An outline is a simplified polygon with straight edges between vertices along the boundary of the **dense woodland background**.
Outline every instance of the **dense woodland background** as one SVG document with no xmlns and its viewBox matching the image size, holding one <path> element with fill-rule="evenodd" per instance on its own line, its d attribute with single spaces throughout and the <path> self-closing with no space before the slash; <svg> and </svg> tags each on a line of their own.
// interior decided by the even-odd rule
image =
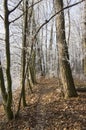
<svg viewBox="0 0 86 130">
<path fill-rule="evenodd" d="M 59 102 L 63 99 L 68 99 L 72 97 L 76 99 L 73 99 L 76 101 L 78 95 L 83 96 L 76 91 L 80 91 L 86 95 L 85 83 L 86 75 L 86 0 L 18 0 L 20 1 L 14 0 L 0 0 L 0 59 L 0 79 L 1 97 L 0 95 L 1 104 L 3 104 L 6 116 L 9 121 L 15 118 L 19 117 L 19 111 L 21 114 L 21 109 L 27 108 L 28 102 L 30 103 L 35 96 L 31 99 L 27 98 L 39 90 L 39 94 L 36 96 L 38 97 L 46 92 L 48 97 L 49 95 L 46 89 L 50 86 L 50 88 L 54 94 L 54 89 L 58 89 L 58 93 L 56 97 L 62 98 Z M 17 92 L 16 99 L 17 103 L 16 104 L 16 109 L 14 106 L 14 96 Z M 33 129 L 35 130 L 44 130 L 43 127 L 38 128 Z M 57 127 L 55 130 L 60 129 L 58 130 L 67 130 L 65 129 Z M 81 126 L 76 130 L 82 130 Z M 53 84 L 53 90 L 51 87 L 52 82 Z M 40 111 L 41 106 L 36 112 Z M 54 130 L 54 128 L 50 128 L 50 130 Z M 52 100 L 55 95 L 52 96 Z M 42 100 L 38 101 L 42 103 Z M 77 84 L 76 80 L 78 82 L 78 86 Z M 86 105 L 84 110 L 86 110 Z M 26 129 L 30 130 L 30 128 Z M 74 108 L 75 110 L 75 105 Z"/>
</svg>

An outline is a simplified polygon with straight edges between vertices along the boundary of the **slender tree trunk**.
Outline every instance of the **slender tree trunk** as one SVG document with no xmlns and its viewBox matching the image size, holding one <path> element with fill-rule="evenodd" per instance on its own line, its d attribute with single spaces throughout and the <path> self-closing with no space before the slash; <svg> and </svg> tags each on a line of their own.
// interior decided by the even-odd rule
<svg viewBox="0 0 86 130">
<path fill-rule="evenodd" d="M 12 106 L 12 83 L 10 71 L 10 48 L 9 33 L 9 15 L 8 4 L 8 0 L 4 0 L 4 12 L 5 16 L 4 19 L 5 33 L 5 40 L 6 54 L 6 70 L 7 84 L 7 96 L 8 94 L 7 98 L 7 102 L 5 108 L 6 113 L 9 120 L 13 118 L 13 113 L 11 108 Z"/>
<path fill-rule="evenodd" d="M 48 64 L 47 61 L 48 63 L 47 54 L 47 31 L 48 27 L 46 23 L 46 37 L 45 41 L 46 53 L 46 76 L 48 72 Z"/>
<path fill-rule="evenodd" d="M 35 59 L 36 53 L 35 55 L 35 51 L 34 49 L 31 55 L 31 61 L 29 65 L 30 72 L 33 85 L 34 84 L 36 84 L 36 76 L 35 63 Z"/>
<path fill-rule="evenodd" d="M 48 59 L 47 57 L 48 61 L 48 68 L 50 72 L 49 72 L 50 74 L 53 69 L 53 61 L 52 63 L 53 59 L 53 53 L 52 55 L 53 49 L 52 50 L 53 40 L 53 23 L 55 22 L 52 21 L 51 29 L 50 36 L 50 40 L 48 53 Z"/>
<path fill-rule="evenodd" d="M 70 9 L 68 9 L 68 27 L 69 25 L 68 30 L 68 37 L 67 41 L 68 47 L 70 42 L 70 38 L 71 26 L 71 20 L 70 13 Z M 68 0 L 67 1 L 67 7 L 69 5 L 70 1 Z"/>
<path fill-rule="evenodd" d="M 31 75 L 30 70 L 28 65 L 27 77 L 27 81 L 29 88 L 31 92 L 32 93 L 33 93 L 32 86 L 33 88 L 33 84 Z"/>
<path fill-rule="evenodd" d="M 5 87 L 5 84 L 3 72 L 1 62 L 0 60 L 0 87 L 3 100 L 3 104 L 5 105 L 7 101 L 7 95 Z"/>
<path fill-rule="evenodd" d="M 27 24 L 28 10 L 28 1 L 25 1 L 25 5 L 24 9 L 25 13 L 24 18 L 24 24 L 23 31 L 23 35 L 22 48 L 23 46 L 22 55 L 22 96 L 23 102 L 23 106 L 26 106 L 25 93 L 25 82 L 26 76 L 25 75 L 27 74 L 25 74 L 26 60 L 26 40 L 27 34 L 27 30 L 28 22 Z"/>
<path fill-rule="evenodd" d="M 42 76 L 44 76 L 44 78 L 46 74 L 45 69 L 45 63 L 44 56 L 43 52 L 44 54 L 43 49 L 43 40 L 44 42 L 43 35 L 43 29 L 42 27 L 42 31 L 41 34 L 42 32 L 41 36 L 42 34 L 41 38 L 42 36 L 41 41 L 41 54 L 42 66 Z"/>
<path fill-rule="evenodd" d="M 84 1 L 84 9 L 83 22 L 84 20 L 83 25 L 83 37 L 82 35 L 83 48 L 84 51 L 83 51 L 85 54 L 86 50 L 86 1 Z M 84 53 L 83 66 L 83 72 L 86 77 L 86 53 L 85 55 Z"/>
<path fill-rule="evenodd" d="M 36 84 L 36 71 L 35 66 L 36 52 L 36 48 L 35 50 L 36 46 L 35 44 L 33 45 L 33 40 L 32 38 L 31 43 L 32 45 L 30 45 L 34 47 L 31 47 L 35 49 L 32 49 L 31 56 L 31 60 L 30 58 L 31 62 L 29 65 L 30 72 L 33 85 L 34 84 Z M 34 35 L 36 31 L 36 27 L 35 16 L 35 12 L 33 7 L 32 6 L 32 11 L 33 15 L 32 20 L 32 29 L 31 27 L 32 33 L 32 37 Z M 38 39 L 35 39 L 35 43 L 36 42 Z M 34 4 L 34 0 L 32 2 L 32 4 Z"/>
<path fill-rule="evenodd" d="M 77 93 L 76 92 L 74 83 L 71 70 L 69 60 L 68 47 L 66 42 L 65 31 L 65 25 L 64 16 L 64 12 L 62 11 L 57 17 L 57 27 L 58 43 L 59 59 L 60 74 L 62 83 L 63 85 L 65 98 L 72 97 L 78 96 L 77 95 Z M 63 0 L 56 0 L 56 3 L 57 11 L 61 10 L 63 7 Z"/>
</svg>

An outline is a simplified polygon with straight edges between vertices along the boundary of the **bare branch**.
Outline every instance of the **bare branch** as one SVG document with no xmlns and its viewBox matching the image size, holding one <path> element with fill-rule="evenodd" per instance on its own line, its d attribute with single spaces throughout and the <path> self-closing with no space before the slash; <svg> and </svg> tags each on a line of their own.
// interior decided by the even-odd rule
<svg viewBox="0 0 86 130">
<path fill-rule="evenodd" d="M 9 24 L 14 22 L 21 18 L 24 14 L 23 12 L 22 14 L 13 20 L 9 22 Z"/>
<path fill-rule="evenodd" d="M 26 11 L 24 12 L 20 15 L 20 16 L 9 22 L 10 23 L 12 23 L 19 19 L 24 15 Z M 29 10 L 32 6 L 33 6 L 41 2 L 42 1 L 44 0 L 41 0 L 37 2 L 28 7 Z"/>
<path fill-rule="evenodd" d="M 5 39 L 1 38 L 0 37 L 0 41 L 5 41 Z"/>
<path fill-rule="evenodd" d="M 35 39 L 37 35 L 43 26 L 50 22 L 56 15 L 63 11 L 67 9 L 75 6 L 85 1 L 86 0 L 82 0 L 78 2 L 76 2 L 76 3 L 65 7 L 59 11 L 57 12 L 53 15 L 40 26 L 33 38 L 34 39 Z"/>
<path fill-rule="evenodd" d="M 20 0 L 20 1 L 13 9 L 8 12 L 11 13 L 16 10 L 19 5 L 20 5 L 23 0 Z"/>
<path fill-rule="evenodd" d="M 2 15 L 0 15 L 0 17 L 4 22 L 4 19 Z"/>
</svg>

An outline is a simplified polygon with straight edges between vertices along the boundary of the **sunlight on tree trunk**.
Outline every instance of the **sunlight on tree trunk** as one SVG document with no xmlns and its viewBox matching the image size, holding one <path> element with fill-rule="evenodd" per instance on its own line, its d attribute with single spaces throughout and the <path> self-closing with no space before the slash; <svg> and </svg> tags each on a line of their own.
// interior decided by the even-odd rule
<svg viewBox="0 0 86 130">
<path fill-rule="evenodd" d="M 58 14 L 57 19 L 57 29 L 58 43 L 57 42 L 58 46 L 59 56 L 59 60 L 60 74 L 64 90 L 64 92 L 65 98 L 72 97 L 76 97 L 77 95 L 75 88 L 73 79 L 71 70 L 69 60 L 68 47 L 66 42 L 65 31 L 65 24 L 64 17 L 64 13 L 62 10 L 62 12 Z M 57 11 L 61 10 L 63 7 L 63 0 L 60 0 L 56 1 L 56 3 Z"/>
</svg>

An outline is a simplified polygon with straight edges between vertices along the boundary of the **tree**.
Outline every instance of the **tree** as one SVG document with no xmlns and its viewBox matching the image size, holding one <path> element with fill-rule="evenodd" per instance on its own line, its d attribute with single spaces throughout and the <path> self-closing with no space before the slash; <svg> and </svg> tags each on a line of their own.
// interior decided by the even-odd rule
<svg viewBox="0 0 86 130">
<path fill-rule="evenodd" d="M 6 57 L 6 62 L 7 62 L 6 66 L 6 70 L 7 84 L 7 92 L 8 90 L 7 95 L 7 100 L 4 105 L 4 106 L 8 119 L 12 119 L 13 117 L 13 113 L 11 108 L 12 106 L 12 83 L 10 71 L 10 48 L 9 33 L 9 14 L 8 5 L 8 1 L 6 0 L 4 0 L 4 12 L 5 10 L 4 16 L 4 20 L 5 34 L 5 43 Z"/>
<path fill-rule="evenodd" d="M 72 97 L 76 97 L 77 95 L 75 88 L 74 82 L 73 79 L 71 70 L 69 60 L 68 47 L 66 42 L 65 29 L 65 24 L 64 15 L 64 11 L 61 11 L 57 16 L 57 29 L 58 43 L 59 59 L 59 64 L 60 72 L 61 80 L 63 85 L 65 98 Z M 57 9 L 57 11 L 59 11 L 63 9 L 63 0 L 58 0 L 58 1 L 56 0 L 55 4 Z"/>
<path fill-rule="evenodd" d="M 84 52 L 86 52 L 86 1 L 84 1 L 84 6 L 83 19 L 84 20 L 83 25 L 83 34 L 82 38 L 83 48 Z M 83 70 L 85 76 L 86 74 L 86 54 L 84 55 L 83 64 Z"/>
<path fill-rule="evenodd" d="M 28 1 L 26 0 L 24 4 L 25 6 L 24 7 L 24 11 L 25 11 L 23 23 L 24 25 L 23 30 L 23 34 L 22 47 L 22 96 L 23 102 L 23 106 L 26 106 L 25 93 L 25 76 L 26 78 L 25 74 L 26 60 L 26 42 L 27 32 L 28 22 L 27 24 L 28 12 Z"/>
<path fill-rule="evenodd" d="M 22 0 L 11 10 L 8 9 L 8 0 L 4 0 L 4 18 L 2 17 L 4 21 L 5 35 L 5 44 L 6 60 L 6 72 L 7 88 L 7 92 L 6 89 L 3 70 L 2 68 L 1 61 L 0 62 L 0 67 L 1 65 L 0 70 L 0 83 L 1 91 L 3 99 L 3 103 L 4 107 L 8 120 L 9 120 L 13 119 L 13 115 L 12 104 L 12 85 L 11 72 L 10 70 L 11 66 L 10 51 L 10 32 L 9 28 L 10 24 L 12 21 L 10 23 L 9 19 L 9 15 L 14 11 L 15 11 L 15 9 L 19 6 L 22 1 Z"/>
</svg>

